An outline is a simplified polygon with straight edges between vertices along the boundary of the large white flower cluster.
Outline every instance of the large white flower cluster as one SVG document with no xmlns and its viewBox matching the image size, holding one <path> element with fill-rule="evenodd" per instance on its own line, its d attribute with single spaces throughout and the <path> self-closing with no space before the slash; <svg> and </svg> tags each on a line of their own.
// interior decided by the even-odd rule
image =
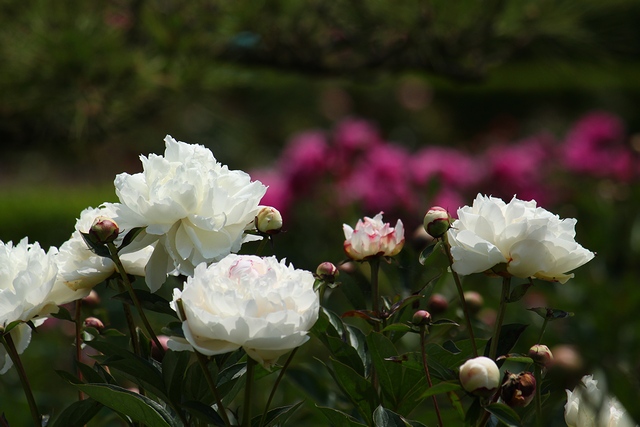
<svg viewBox="0 0 640 427">
<path fill-rule="evenodd" d="M 583 376 L 581 383 L 572 391 L 566 390 L 567 394 L 567 402 L 565 406 L 565 421 L 569 427 L 632 427 L 637 426 L 617 399 L 607 396 L 604 390 L 598 387 L 598 381 L 593 379 L 592 375 Z"/>
<path fill-rule="evenodd" d="M 57 311 L 57 305 L 50 299 L 50 292 L 54 284 L 57 274 L 57 267 L 54 260 L 55 248 L 45 252 L 38 243 L 29 244 L 26 238 L 17 244 L 0 242 L 0 327 L 5 328 L 15 321 L 25 322 L 32 321 L 37 325 L 45 315 Z M 22 353 L 29 343 L 31 335 L 31 328 L 25 323 L 21 323 L 10 331 L 11 337 L 15 343 L 18 353 Z M 5 373 L 12 365 L 11 361 L 4 348 L 0 346 L 0 374 Z"/>
<path fill-rule="evenodd" d="M 514 198 L 507 204 L 499 198 L 489 197 L 478 194 L 471 207 L 467 206 L 458 209 L 458 219 L 452 225 L 448 233 L 453 261 L 453 271 L 463 275 L 487 271 L 503 263 L 507 272 L 513 276 L 523 278 L 533 278 L 564 283 L 574 276 L 570 271 L 588 262 L 594 257 L 594 253 L 584 248 L 575 241 L 575 219 L 563 219 L 542 208 L 536 206 L 536 201 L 524 201 Z"/>
<path fill-rule="evenodd" d="M 228 254 L 239 250 L 243 242 L 258 238 L 245 233 L 247 226 L 252 225 L 258 210 L 259 203 L 267 188 L 258 181 L 252 182 L 249 175 L 242 171 L 229 169 L 216 161 L 211 151 L 200 145 L 188 144 L 167 136 L 164 156 L 152 154 L 147 157 L 141 156 L 143 172 L 132 175 L 125 173 L 119 174 L 115 180 L 116 193 L 120 201 L 117 205 L 118 216 L 133 226 L 146 228 L 139 238 L 144 242 L 159 241 L 147 266 L 146 279 L 151 291 L 157 290 L 164 282 L 168 273 L 175 272 L 187 275 L 193 275 L 195 266 L 203 262 L 218 261 Z"/>
<path fill-rule="evenodd" d="M 193 277 L 188 278 L 182 291 L 175 289 L 172 307 L 179 313 L 178 299 L 182 301 L 184 313 L 182 328 L 186 341 L 176 338 L 169 342 L 169 347 L 175 350 L 190 350 L 194 348 L 204 355 L 215 355 L 233 351 L 242 347 L 251 358 L 268 367 L 274 363 L 280 356 L 301 345 L 309 339 L 307 333 L 317 320 L 319 313 L 319 299 L 313 288 L 314 278 L 310 272 L 296 269 L 291 265 L 286 265 L 284 260 L 280 262 L 274 257 L 262 258 L 256 256 L 232 254 L 208 267 L 203 263 L 196 267 Z"/>
<path fill-rule="evenodd" d="M 107 203 L 100 208 L 88 208 L 82 211 L 75 225 L 75 229 L 70 238 L 60 246 L 59 251 L 55 258 L 58 265 L 58 279 L 52 291 L 52 299 L 61 305 L 87 296 L 93 287 L 107 279 L 116 272 L 115 263 L 109 258 L 96 255 L 88 247 L 81 233 L 88 233 L 95 219 L 99 217 L 107 217 L 115 220 L 122 231 L 119 238 L 114 243 L 119 246 L 125 233 L 133 228 L 117 217 L 115 206 Z M 145 267 L 153 251 L 154 245 L 133 252 L 120 254 L 121 261 L 127 273 L 139 276 L 145 276 Z"/>
</svg>

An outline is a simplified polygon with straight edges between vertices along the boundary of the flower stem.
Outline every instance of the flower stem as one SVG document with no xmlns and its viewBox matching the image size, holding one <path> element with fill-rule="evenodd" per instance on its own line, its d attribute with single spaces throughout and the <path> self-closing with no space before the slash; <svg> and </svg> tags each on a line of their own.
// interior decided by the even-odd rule
<svg viewBox="0 0 640 427">
<path fill-rule="evenodd" d="M 249 427 L 251 424 L 251 413 L 252 391 L 253 380 L 254 374 L 254 370 L 256 362 L 251 358 L 247 356 L 246 372 L 245 376 L 246 380 L 245 387 L 245 392 L 243 406 L 242 427 Z"/>
<path fill-rule="evenodd" d="M 113 242 L 109 242 L 107 245 L 112 259 L 115 264 L 117 269 L 121 276 L 122 280 L 125 285 L 142 321 L 145 328 L 157 347 L 159 352 L 164 355 L 165 351 L 153 330 L 143 310 L 139 300 L 136 295 L 128 276 L 120 259 L 116 248 Z M 134 339 L 133 335 L 131 339 Z"/>
<path fill-rule="evenodd" d="M 430 388 L 433 386 L 432 383 L 428 366 L 426 355 L 425 329 L 424 326 L 420 326 L 420 334 L 421 348 L 422 362 L 425 374 L 428 384 Z M 438 404 L 437 399 L 435 395 L 432 396 L 434 405 L 438 420 L 438 426 L 442 427 L 444 426 Z"/>
<path fill-rule="evenodd" d="M 497 317 L 493 336 L 491 342 L 489 358 L 495 360 L 497 356 L 498 344 L 500 333 L 506 310 L 506 306 L 508 301 L 510 289 L 510 277 L 503 277 L 502 284 L 502 291 L 500 301 L 499 309 Z"/>
<path fill-rule="evenodd" d="M 230 427 L 231 425 L 216 386 L 214 382 L 210 372 L 207 366 L 207 358 L 201 353 L 194 349 L 196 355 L 199 363 L 203 371 L 205 378 L 216 401 L 217 407 L 218 412 L 225 424 L 225 426 Z"/>
<path fill-rule="evenodd" d="M 282 368 L 280 371 L 269 396 L 258 427 L 263 427 L 268 411 L 270 405 L 275 394 L 276 390 L 293 358 L 299 347 L 295 347 L 297 348 L 293 349 Z"/>
<path fill-rule="evenodd" d="M 369 261 L 371 272 L 371 287 L 372 309 L 374 315 L 378 318 L 380 317 L 379 300 L 379 269 L 380 261 L 377 256 Z M 374 328 L 377 333 L 380 329 L 380 325 L 378 322 L 374 322 Z"/>
<path fill-rule="evenodd" d="M 537 343 L 540 344 L 542 340 L 546 327 L 548 323 L 549 318 L 545 316 L 541 329 L 541 330 Z"/>
<path fill-rule="evenodd" d="M 81 319 L 82 299 L 76 300 L 74 317 L 75 325 L 75 329 L 76 361 L 78 365 L 77 372 L 78 378 L 82 381 L 83 377 L 82 372 L 79 366 L 81 362 L 82 348 L 82 342 L 81 333 L 82 329 L 81 324 Z M 79 401 L 84 400 L 84 393 L 80 390 L 78 393 Z"/>
<path fill-rule="evenodd" d="M 42 418 L 36 404 L 31 388 L 30 384 L 16 348 L 10 332 L 1 336 L 2 343 L 4 346 L 18 372 L 21 383 L 30 408 L 31 415 L 34 422 L 34 426 L 38 427 L 42 426 Z"/>
<path fill-rule="evenodd" d="M 541 396 L 542 376 L 542 370 L 540 366 L 536 363 L 534 370 L 534 374 L 536 382 L 535 400 L 536 402 L 536 427 L 542 427 L 542 400 Z"/>
<path fill-rule="evenodd" d="M 448 238 L 446 232 L 442 237 L 443 241 L 443 245 L 445 249 L 451 270 L 460 300 L 470 340 L 471 340 L 472 348 L 474 357 L 479 357 L 471 321 L 471 316 L 468 309 L 464 295 L 464 293 L 460 279 L 457 273 L 453 269 L 453 258 L 451 254 Z"/>
</svg>

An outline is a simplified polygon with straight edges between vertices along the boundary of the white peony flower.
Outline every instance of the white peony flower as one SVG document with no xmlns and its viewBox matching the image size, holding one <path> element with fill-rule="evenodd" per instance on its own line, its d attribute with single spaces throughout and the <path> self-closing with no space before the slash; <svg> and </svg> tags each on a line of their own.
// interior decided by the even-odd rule
<svg viewBox="0 0 640 427">
<path fill-rule="evenodd" d="M 6 243 L 0 242 L 0 327 L 4 328 L 15 321 L 27 322 L 32 320 L 36 326 L 40 323 L 41 317 L 56 311 L 58 307 L 50 301 L 49 295 L 57 275 L 57 268 L 54 260 L 55 248 L 50 249 L 47 254 L 38 243 L 29 244 L 26 237 L 15 246 L 10 242 Z M 29 326 L 24 323 L 13 328 L 10 333 L 19 353 L 23 352 L 29 344 L 31 332 Z M 0 373 L 6 372 L 12 364 L 3 348 L 0 354 Z"/>
<path fill-rule="evenodd" d="M 598 388 L 598 381 L 593 379 L 593 376 L 587 375 L 582 378 L 582 382 L 572 391 L 566 390 L 567 394 L 567 402 L 565 405 L 565 421 L 569 427 L 630 427 L 637 426 L 626 412 L 624 408 L 617 399 L 607 396 L 603 389 Z"/>
<path fill-rule="evenodd" d="M 465 390 L 471 393 L 484 396 L 491 396 L 500 384 L 501 377 L 499 369 L 495 362 L 487 357 L 482 356 L 467 360 L 464 364 L 460 366 L 459 377 L 461 384 Z"/>
<path fill-rule="evenodd" d="M 574 276 L 569 272 L 594 258 L 594 253 L 584 248 L 575 241 L 575 219 L 562 219 L 546 210 L 536 206 L 536 201 L 524 201 L 514 198 L 507 204 L 499 198 L 489 197 L 478 194 L 472 207 L 466 206 L 458 209 L 458 219 L 453 223 L 448 235 L 453 261 L 453 271 L 463 275 L 487 271 L 499 264 L 505 264 L 507 272 L 516 277 L 525 278 L 534 277 L 539 279 L 564 283 Z"/>
<path fill-rule="evenodd" d="M 365 217 L 364 220 L 358 220 L 355 230 L 347 224 L 343 224 L 343 229 L 345 237 L 344 248 L 345 252 L 351 259 L 358 260 L 363 260 L 377 256 L 393 256 L 399 253 L 403 247 L 405 241 L 403 224 L 401 220 L 397 221 L 395 228 L 391 227 L 389 223 L 382 223 L 382 211 L 373 218 Z"/>
<path fill-rule="evenodd" d="M 152 291 L 156 291 L 166 279 L 166 275 L 174 270 L 182 274 L 192 275 L 196 265 L 220 260 L 231 252 L 237 252 L 245 241 L 256 240 L 260 237 L 245 234 L 247 227 L 252 227 L 260 201 L 267 188 L 258 181 L 252 181 L 246 172 L 231 170 L 217 162 L 211 151 L 202 146 L 184 143 L 167 136 L 165 140 L 166 148 L 164 156 L 152 154 L 147 157 L 141 156 L 143 172 L 132 175 L 125 173 L 119 174 L 115 180 L 116 192 L 121 203 L 117 205 L 119 217 L 136 227 L 147 227 L 138 238 L 141 242 L 159 241 L 147 267 L 146 281 Z"/>
<path fill-rule="evenodd" d="M 60 305 L 82 298 L 88 295 L 93 287 L 107 279 L 117 271 L 115 265 L 111 259 L 94 254 L 89 248 L 80 233 L 88 233 L 96 218 L 103 217 L 114 219 L 120 226 L 122 231 L 115 243 L 116 247 L 120 245 L 124 236 L 133 227 L 117 218 L 116 210 L 113 204 L 106 203 L 100 208 L 88 208 L 82 211 L 70 239 L 61 245 L 55 258 L 58 265 L 58 278 L 51 293 L 51 299 Z M 145 267 L 153 251 L 153 246 L 147 246 L 137 250 L 127 247 L 119 254 L 126 272 L 138 276 L 145 276 Z"/>
<path fill-rule="evenodd" d="M 310 272 L 296 269 L 291 265 L 286 265 L 284 260 L 279 263 L 275 257 L 263 258 L 255 256 L 232 254 L 208 267 L 203 263 L 196 267 L 193 277 L 188 278 L 182 291 L 175 289 L 172 307 L 179 313 L 177 300 L 181 298 L 186 320 L 183 319 L 182 327 L 186 340 L 174 337 L 168 344 L 169 348 L 176 350 L 190 350 L 194 348 L 199 352 L 208 356 L 230 352 L 242 347 L 251 358 L 267 367 L 271 366 L 280 356 L 301 345 L 309 339 L 307 333 L 317 320 L 319 312 L 319 298 L 313 289 L 314 277 Z"/>
</svg>

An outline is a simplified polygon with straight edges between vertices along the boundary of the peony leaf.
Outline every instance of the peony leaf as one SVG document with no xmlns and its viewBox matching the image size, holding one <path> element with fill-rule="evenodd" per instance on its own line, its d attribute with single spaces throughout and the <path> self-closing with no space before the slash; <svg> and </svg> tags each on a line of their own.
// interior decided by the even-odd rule
<svg viewBox="0 0 640 427">
<path fill-rule="evenodd" d="M 168 301 L 159 295 L 140 289 L 134 289 L 135 294 L 144 309 L 155 312 L 169 315 L 175 318 L 179 318 L 177 314 L 170 306 Z M 134 304 L 128 291 L 112 296 L 112 298 L 121 301 L 130 305 Z"/>
<path fill-rule="evenodd" d="M 59 306 L 59 310 L 55 313 L 51 313 L 50 316 L 57 319 L 62 320 L 73 322 L 75 322 L 75 321 L 68 310 L 64 307 L 63 306 Z"/>
<path fill-rule="evenodd" d="M 431 387 L 424 392 L 421 397 L 424 398 L 430 397 L 434 395 L 446 393 L 461 390 L 462 388 L 459 381 L 455 382 L 451 381 L 452 382 L 441 382 Z"/>
<path fill-rule="evenodd" d="M 51 427 L 81 427 L 88 423 L 103 407 L 102 404 L 92 399 L 87 399 L 75 402 L 65 408 L 50 426 Z"/>
<path fill-rule="evenodd" d="M 336 427 L 366 427 L 365 424 L 359 423 L 354 417 L 336 409 L 327 407 L 322 407 L 315 405 L 321 412 L 330 422 L 331 426 Z"/>
<path fill-rule="evenodd" d="M 394 323 L 389 325 L 387 325 L 383 330 L 382 328 L 382 332 L 392 332 L 390 331 L 407 333 L 412 332 L 418 332 L 418 328 L 415 326 L 411 324 L 407 323 Z"/>
<path fill-rule="evenodd" d="M 147 227 L 135 227 L 128 231 L 117 250 L 119 252 L 127 246 L 133 242 L 133 240 Z"/>
<path fill-rule="evenodd" d="M 372 424 L 372 414 L 374 410 L 378 405 L 378 398 L 377 393 L 372 386 L 370 382 L 350 367 L 334 359 L 330 359 L 332 364 L 326 365 L 334 379 L 341 389 L 356 407 L 361 416 L 366 420 L 368 425 Z"/>
<path fill-rule="evenodd" d="M 392 402 L 395 408 L 401 398 L 401 385 L 403 377 L 403 369 L 401 365 L 386 360 L 386 358 L 398 356 L 396 348 L 390 340 L 380 333 L 372 332 L 367 337 L 367 342 L 370 355 L 378 377 L 381 389 L 385 396 Z"/>
<path fill-rule="evenodd" d="M 519 416 L 513 409 L 506 405 L 502 403 L 492 403 L 484 408 L 489 412 L 497 418 L 503 423 L 510 427 L 521 427 L 522 423 Z"/>
<path fill-rule="evenodd" d="M 534 312 L 543 318 L 549 321 L 552 321 L 569 317 L 573 317 L 574 313 L 561 310 L 544 307 L 535 307 L 527 309 Z"/>
<path fill-rule="evenodd" d="M 75 386 L 95 400 L 112 409 L 131 418 L 135 422 L 140 422 L 149 427 L 176 427 L 180 425 L 173 421 L 173 417 L 158 403 L 144 396 L 115 385 L 105 384 L 78 384 Z"/>
<path fill-rule="evenodd" d="M 169 399 L 173 402 L 180 402 L 182 394 L 182 386 L 184 377 L 190 360 L 191 352 L 183 351 L 176 351 L 168 350 L 165 354 L 162 361 L 162 375 Z"/>
<path fill-rule="evenodd" d="M 508 354 L 515 345 L 521 335 L 527 327 L 529 325 L 521 324 L 508 324 L 501 327 L 498 343 L 497 356 Z M 491 338 L 486 344 L 484 356 L 485 354 L 488 358 L 491 344 Z"/>
<path fill-rule="evenodd" d="M 88 247 L 93 253 L 99 256 L 111 259 L 111 255 L 106 245 L 94 242 L 88 233 L 81 232 L 81 235 Z"/>
<path fill-rule="evenodd" d="M 411 427 L 411 425 L 402 417 L 394 412 L 387 409 L 379 405 L 373 413 L 373 421 L 375 427 Z"/>
<path fill-rule="evenodd" d="M 362 362 L 364 369 L 364 376 L 368 377 L 370 372 L 371 366 L 371 357 L 368 350 L 366 340 L 366 336 L 361 330 L 354 326 L 345 323 L 345 329 L 347 332 L 349 344 L 355 349 L 359 356 Z"/>
<path fill-rule="evenodd" d="M 301 401 L 296 404 L 272 409 L 273 410 L 268 411 L 264 424 L 260 424 L 262 417 L 262 415 L 254 417 L 251 422 L 252 427 L 259 427 L 280 426 L 285 425 L 287 420 L 295 413 L 298 408 L 302 405 L 303 401 Z"/>
<path fill-rule="evenodd" d="M 525 296 L 528 290 L 533 284 L 534 283 L 530 280 L 529 282 L 516 286 L 512 289 L 509 297 L 507 301 L 509 303 L 518 301 L 523 297 Z"/>
<path fill-rule="evenodd" d="M 183 402 L 181 406 L 198 419 L 204 422 L 208 425 L 212 425 L 218 427 L 224 427 L 225 423 L 220 416 L 212 407 L 201 402 L 195 401 L 186 401 L 188 402 Z"/>
</svg>

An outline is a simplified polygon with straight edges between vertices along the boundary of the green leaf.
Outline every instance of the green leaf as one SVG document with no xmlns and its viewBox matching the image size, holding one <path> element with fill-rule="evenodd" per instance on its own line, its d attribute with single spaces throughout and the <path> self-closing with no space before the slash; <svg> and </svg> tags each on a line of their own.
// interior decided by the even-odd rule
<svg viewBox="0 0 640 427">
<path fill-rule="evenodd" d="M 502 403 L 492 403 L 484 408 L 493 415 L 497 417 L 503 423 L 510 427 L 521 427 L 522 423 L 519 416 L 513 409 L 506 405 Z"/>
<path fill-rule="evenodd" d="M 426 390 L 422 395 L 421 398 L 425 398 L 430 397 L 434 395 L 452 392 L 457 391 L 462 389 L 462 388 L 459 382 L 441 382 Z"/>
<path fill-rule="evenodd" d="M 188 402 L 183 402 L 181 406 L 185 409 L 191 414 L 208 425 L 213 425 L 219 427 L 223 427 L 225 426 L 224 422 L 220 416 L 212 407 L 201 402 L 195 401 L 186 401 Z"/>
<path fill-rule="evenodd" d="M 177 314 L 170 306 L 169 301 L 158 295 L 142 289 L 134 289 L 134 292 L 137 298 L 140 302 L 143 309 L 159 313 L 166 314 L 175 318 L 179 318 Z M 129 293 L 130 292 L 123 292 L 112 297 L 112 298 L 126 303 L 133 306 L 133 302 Z"/>
<path fill-rule="evenodd" d="M 509 297 L 508 300 L 509 303 L 518 301 L 525 296 L 526 293 L 528 289 L 532 286 L 533 286 L 533 282 L 529 280 L 529 282 L 522 284 L 521 284 L 517 286 L 512 289 Z"/>
<path fill-rule="evenodd" d="M 180 402 L 182 393 L 182 387 L 183 381 L 191 356 L 191 352 L 185 351 L 178 351 L 168 350 L 165 354 L 162 363 L 162 374 L 168 397 L 173 402 Z"/>
<path fill-rule="evenodd" d="M 78 369 L 82 374 L 86 382 L 91 383 L 106 383 L 107 381 L 96 371 L 90 366 L 83 363 L 78 362 L 76 365 Z"/>
<path fill-rule="evenodd" d="M 93 253 L 99 256 L 111 259 L 111 256 L 109 250 L 106 245 L 101 244 L 93 242 L 92 239 L 88 233 L 81 232 L 81 235 L 88 247 Z"/>
<path fill-rule="evenodd" d="M 64 307 L 63 306 L 59 306 L 59 310 L 55 313 L 51 313 L 50 316 L 60 320 L 70 321 L 75 323 L 75 321 L 68 310 Z"/>
<path fill-rule="evenodd" d="M 529 325 L 523 324 L 508 324 L 501 327 L 498 343 L 497 356 L 508 354 L 515 345 L 521 335 L 527 327 Z M 492 337 L 486 344 L 484 355 L 488 357 L 490 350 Z"/>
<path fill-rule="evenodd" d="M 565 318 L 574 316 L 574 313 L 561 310 L 543 307 L 535 307 L 527 309 L 534 312 L 543 318 L 549 321 L 552 321 Z"/>
<path fill-rule="evenodd" d="M 55 420 L 54 423 L 50 424 L 50 427 L 82 427 L 87 423 L 103 408 L 102 404 L 92 399 L 84 399 L 86 400 L 77 401 L 66 407 Z"/>
<path fill-rule="evenodd" d="M 363 377 L 350 367 L 336 360 L 331 359 L 331 366 L 326 365 L 334 379 L 340 388 L 356 407 L 368 424 L 372 424 L 372 414 L 378 403 L 378 397 L 370 382 Z"/>
<path fill-rule="evenodd" d="M 404 418 L 397 414 L 389 410 L 382 407 L 383 406 L 378 406 L 373 414 L 373 421 L 375 427 L 410 427 L 410 425 Z"/>
<path fill-rule="evenodd" d="M 117 250 L 119 252 L 127 246 L 132 243 L 135 238 L 146 228 L 144 227 L 135 227 L 130 230 L 126 234 Z"/>
<path fill-rule="evenodd" d="M 388 325 L 384 328 L 383 328 L 381 332 L 393 332 L 391 331 L 398 332 L 406 333 L 413 332 L 418 332 L 416 327 L 412 325 L 404 323 L 395 323 Z"/>
<path fill-rule="evenodd" d="M 331 426 L 336 427 L 366 427 L 366 425 L 359 422 L 353 417 L 341 411 L 337 410 L 333 408 L 326 407 L 322 407 L 315 405 L 321 412 L 330 422 Z"/>
<path fill-rule="evenodd" d="M 130 417 L 135 422 L 140 422 L 149 427 L 176 427 L 180 425 L 175 423 L 172 416 L 160 405 L 154 401 L 146 397 L 115 385 L 105 384 L 77 384 L 76 387 L 100 403 L 120 413 Z"/>
<path fill-rule="evenodd" d="M 401 365 L 385 360 L 387 358 L 397 356 L 397 350 L 390 340 L 380 333 L 372 332 L 367 337 L 367 341 L 369 352 L 372 361 L 378 376 L 381 389 L 385 396 L 392 402 L 394 407 L 396 406 L 401 397 L 400 393 L 403 376 L 403 370 Z"/>
<path fill-rule="evenodd" d="M 272 409 L 273 410 L 268 411 L 263 427 L 274 426 L 280 426 L 285 425 L 286 421 L 291 417 L 302 404 L 303 402 L 301 401 L 296 404 Z M 262 416 L 262 414 L 253 418 L 251 422 L 252 427 L 259 427 Z"/>
<path fill-rule="evenodd" d="M 439 319 L 433 322 L 432 322 L 430 326 L 436 326 L 445 325 L 454 326 L 458 326 L 460 325 L 456 322 L 452 320 L 448 319 Z"/>
<path fill-rule="evenodd" d="M 350 345 L 355 349 L 362 362 L 364 369 L 364 376 L 368 377 L 371 367 L 371 358 L 367 346 L 366 337 L 364 333 L 358 328 L 348 324 L 344 325 L 349 341 Z"/>
</svg>

